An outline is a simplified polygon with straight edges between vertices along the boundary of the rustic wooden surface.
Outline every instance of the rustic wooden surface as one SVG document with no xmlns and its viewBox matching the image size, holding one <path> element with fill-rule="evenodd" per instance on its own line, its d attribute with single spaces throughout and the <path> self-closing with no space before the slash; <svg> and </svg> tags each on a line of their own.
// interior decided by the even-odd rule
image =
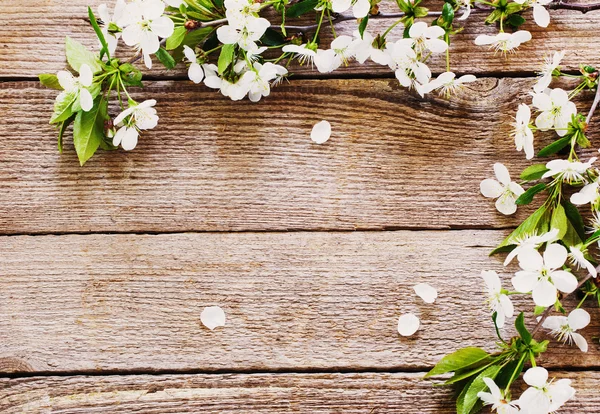
<svg viewBox="0 0 600 414">
<path fill-rule="evenodd" d="M 331 75 L 336 80 L 303 79 L 280 86 L 262 103 L 234 102 L 186 80 L 183 65 L 168 73 L 156 65 L 144 90 L 135 92 L 138 98 L 157 98 L 160 121 L 157 129 L 143 135 L 135 152 L 99 153 L 81 169 L 69 141 L 62 156 L 56 151 L 56 132 L 47 123 L 55 92 L 38 86 L 35 75 L 64 68 L 63 40 L 67 34 L 92 47 L 96 43 L 86 21 L 86 4 L 97 6 L 102 0 L 0 1 L 0 328 L 0 412 L 122 413 L 216 412 L 453 413 L 452 392 L 420 378 L 444 354 L 467 344 L 493 349 L 495 337 L 485 307 L 479 272 L 490 268 L 501 272 L 506 285 L 514 268 L 502 269 L 501 258 L 486 255 L 528 211 L 504 218 L 478 192 L 479 181 L 492 175 L 491 164 L 503 161 L 515 177 L 527 163 L 508 137 L 514 109 L 524 98 L 545 53 L 567 48 L 566 69 L 575 71 L 580 63 L 600 64 L 594 35 L 600 12 L 553 11 L 549 30 L 526 23 L 535 40 L 506 59 L 471 44 L 476 35 L 495 31 L 474 23 L 452 44 L 452 64 L 455 71 L 475 73 L 481 78 L 450 101 L 433 97 L 422 100 L 397 87 L 391 73 L 382 67 L 353 65 Z M 599 312 L 593 309 L 592 324 L 583 332 L 591 344 L 588 354 L 554 343 L 542 362 L 557 377 L 574 379 L 578 394 L 561 413 L 600 413 L 600 377 Z M 227 326 L 210 332 L 199 323 L 200 310 L 209 305 L 222 305 L 227 315 Z M 401 338 L 396 332 L 397 317 L 408 310 L 420 315 L 423 327 L 413 338 Z M 308 138 L 312 124 L 325 117 L 333 124 L 332 138 L 326 145 L 313 145 Z M 426 305 L 412 293 L 412 285 L 426 280 L 441 292 L 435 305 Z M 293 68 L 303 78 L 319 76 L 306 68 Z M 585 109 L 592 97 L 583 95 L 577 105 Z M 337 32 L 349 35 L 352 25 L 348 21 Z M 441 61 L 433 61 L 434 72 L 443 71 Z M 528 301 L 515 301 L 518 308 L 529 309 Z M 390 22 L 373 21 L 374 31 Z"/>
</svg>

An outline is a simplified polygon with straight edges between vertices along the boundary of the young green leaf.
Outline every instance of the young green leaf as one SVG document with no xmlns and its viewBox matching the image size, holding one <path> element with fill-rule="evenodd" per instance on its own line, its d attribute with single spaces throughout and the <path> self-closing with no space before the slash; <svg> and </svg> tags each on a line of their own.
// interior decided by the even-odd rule
<svg viewBox="0 0 600 414">
<path fill-rule="evenodd" d="M 52 74 L 40 74 L 38 76 L 41 84 L 47 87 L 58 90 L 63 90 L 62 86 L 60 84 L 56 75 Z"/>
<path fill-rule="evenodd" d="M 95 102 L 91 110 L 87 112 L 81 111 L 76 115 L 73 131 L 73 139 L 75 148 L 81 165 L 83 166 L 88 159 L 92 157 L 104 139 L 104 122 L 108 119 L 107 112 L 107 101 L 102 98 L 98 98 Z"/>
<path fill-rule="evenodd" d="M 558 240 L 563 238 L 567 232 L 568 228 L 568 222 L 564 207 L 559 203 L 554 209 L 552 215 L 550 224 L 550 228 L 560 230 L 557 236 Z"/>
<path fill-rule="evenodd" d="M 483 379 L 488 378 L 494 380 L 501 369 L 501 365 L 492 365 L 484 370 L 471 382 L 463 389 L 457 400 L 457 414 L 469 414 L 480 400 L 477 393 L 486 391 L 488 388 Z"/>
<path fill-rule="evenodd" d="M 434 368 L 427 373 L 424 377 L 429 377 L 455 371 L 472 365 L 488 358 L 490 354 L 481 348 L 473 347 L 467 347 L 458 350 L 444 357 L 436 364 Z"/>
<path fill-rule="evenodd" d="M 568 199 L 564 199 L 562 203 L 564 207 L 565 213 L 573 228 L 581 240 L 585 240 L 586 238 L 584 222 L 582 217 L 577 207 L 572 204 Z"/>
<path fill-rule="evenodd" d="M 280 32 L 269 28 L 268 27 L 264 34 L 260 39 L 261 43 L 267 46 L 278 46 L 282 45 L 286 42 L 285 39 Z"/>
<path fill-rule="evenodd" d="M 171 50 L 175 49 L 180 45 L 181 45 L 187 33 L 187 29 L 183 26 L 175 28 L 171 36 L 167 39 L 166 44 L 166 50 Z"/>
<path fill-rule="evenodd" d="M 223 45 L 218 61 L 218 73 L 223 74 L 228 67 L 233 63 L 234 57 L 235 45 L 231 44 Z"/>
<path fill-rule="evenodd" d="M 172 69 L 176 66 L 176 62 L 172 56 L 171 56 L 167 50 L 161 47 L 156 53 L 156 56 L 161 63 L 168 69 Z"/>
<path fill-rule="evenodd" d="M 532 202 L 535 195 L 548 187 L 545 183 L 538 183 L 530 188 L 518 197 L 515 203 L 518 205 L 524 205 L 528 204 Z"/>
<path fill-rule="evenodd" d="M 520 177 L 522 180 L 531 181 L 540 179 L 548 171 L 549 171 L 545 164 L 535 164 L 528 167 L 522 172 Z"/>
<path fill-rule="evenodd" d="M 287 11 L 287 16 L 291 18 L 295 18 L 314 10 L 315 6 L 316 8 L 320 0 L 305 0 L 294 4 Z"/>
<path fill-rule="evenodd" d="M 546 309 L 546 307 L 542 306 L 535 306 L 534 311 L 534 316 L 538 316 L 542 314 Z"/>
<path fill-rule="evenodd" d="M 75 115 L 72 115 L 71 117 L 64 121 L 62 121 L 59 127 L 58 141 L 57 145 L 58 145 L 59 154 L 60 152 L 62 155 L 63 147 L 63 137 L 66 130 L 68 126 L 72 123 L 75 118 Z"/>
<path fill-rule="evenodd" d="M 571 135 L 566 136 L 561 138 L 547 146 L 538 152 L 538 157 L 546 157 L 550 155 L 554 154 L 558 152 L 564 148 L 569 144 L 571 140 Z"/>
<path fill-rule="evenodd" d="M 515 321 L 515 327 L 521 338 L 523 342 L 527 345 L 531 344 L 532 336 L 530 332 L 529 332 L 525 326 L 524 321 L 524 315 L 522 311 L 518 316 Z"/>
<path fill-rule="evenodd" d="M 101 64 L 96 55 L 91 52 L 84 46 L 80 43 L 67 36 L 65 44 L 66 48 L 66 55 L 68 63 L 78 73 L 82 64 L 87 64 L 93 72 L 91 73 L 96 73 L 102 70 Z"/>
<path fill-rule="evenodd" d="M 101 61 L 105 53 L 109 61 L 110 59 L 109 48 L 103 33 L 100 28 L 98 24 L 92 9 L 88 5 L 88 16 L 91 24 L 102 46 L 100 53 L 100 59 Z"/>
<path fill-rule="evenodd" d="M 363 18 L 362 18 L 360 23 L 358 27 L 358 30 L 361 37 L 362 38 L 367 27 L 369 20 L 369 15 L 367 14 L 368 15 Z"/>
<path fill-rule="evenodd" d="M 54 104 L 54 111 L 52 116 L 50 120 L 50 124 L 54 124 L 59 123 L 69 118 L 73 113 L 72 106 L 75 101 L 77 97 L 77 92 L 63 92 L 58 95 Z"/>
</svg>

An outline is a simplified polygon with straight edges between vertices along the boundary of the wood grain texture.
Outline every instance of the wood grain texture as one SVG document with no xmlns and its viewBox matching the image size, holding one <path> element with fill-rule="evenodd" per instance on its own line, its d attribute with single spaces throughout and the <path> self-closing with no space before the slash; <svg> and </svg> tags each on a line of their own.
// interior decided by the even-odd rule
<svg viewBox="0 0 600 414">
<path fill-rule="evenodd" d="M 496 340 L 484 301 L 480 272 L 486 269 L 502 270 L 500 257 L 488 258 L 487 254 L 505 233 L 501 231 L 462 231 L 387 232 L 199 233 L 164 235 L 101 235 L 13 236 L 0 238 L 0 344 L 0 372 L 81 372 L 181 370 L 237 370 L 428 369 L 443 355 L 463 346 L 473 345 L 493 349 Z M 592 323 L 584 332 L 590 343 L 589 354 L 561 345 L 552 346 L 541 363 L 547 367 L 598 367 L 600 344 L 591 338 L 600 328 L 597 310 L 592 310 Z M 219 304 L 227 313 L 227 325 L 212 332 L 204 328 L 198 319 L 203 307 Z M 396 331 L 399 314 L 411 311 L 421 318 L 422 328 L 414 337 L 401 338 Z M 412 287 L 419 282 L 429 282 L 441 292 L 435 305 L 427 305 L 413 293 Z M 532 301 L 516 300 L 517 309 L 532 310 Z M 504 275 L 508 287 L 510 274 L 507 270 Z"/>
<path fill-rule="evenodd" d="M 179 81 L 150 83 L 136 99 L 157 98 L 160 120 L 157 129 L 143 134 L 135 151 L 100 152 L 81 169 L 69 138 L 62 156 L 56 149 L 56 130 L 47 124 L 56 91 L 43 89 L 33 82 L 1 83 L 0 93 L 0 234 L 84 232 L 150 232 L 263 230 L 332 230 L 415 228 L 506 228 L 518 222 L 496 212 L 492 202 L 479 194 L 479 181 L 492 175 L 492 164 L 503 161 L 515 177 L 529 163 L 515 148 L 509 133 L 518 102 L 525 101 L 531 79 L 483 79 L 479 80 L 450 101 L 434 97 L 423 100 L 399 88 L 395 80 L 359 80 L 299 81 L 279 87 L 261 103 L 233 102 L 214 91 Z M 311 143 L 309 136 L 313 123 L 326 118 L 334 125 L 331 140 L 323 146 Z M 541 148 L 554 139 L 550 134 L 537 140 L 536 147 Z M 578 107 L 586 111 L 591 99 L 588 93 Z M 594 123 L 589 136 L 593 137 L 598 130 Z M 524 218 L 525 208 L 516 218 Z"/>
<path fill-rule="evenodd" d="M 432 382 L 421 380 L 423 373 L 361 373 L 357 374 L 266 374 L 172 375 L 150 376 L 144 375 L 95 377 L 38 377 L 15 379 L 0 379 L 0 409 L 4 414 L 29 413 L 126 413 L 137 412 L 163 414 L 168 413 L 236 413 L 241 412 L 270 414 L 287 412 L 310 413 L 455 413 L 450 388 L 432 387 Z M 600 409 L 600 398 L 597 391 L 600 384 L 600 374 L 596 372 L 559 372 L 550 372 L 555 378 L 570 378 L 577 391 L 576 397 L 560 409 L 561 414 L 597 413 Z M 518 393 L 525 388 L 521 383 L 512 388 Z"/>
<path fill-rule="evenodd" d="M 88 4 L 94 8 L 101 3 L 113 3 L 105 0 L 3 0 L 0 4 L 0 77 L 34 77 L 41 72 L 55 72 L 65 67 L 64 48 L 64 38 L 68 35 L 91 47 L 98 47 L 93 32 L 86 20 Z M 453 71 L 481 74 L 494 72 L 511 73 L 533 72 L 539 70 L 544 55 L 556 50 L 568 50 L 563 68 L 577 71 L 580 64 L 599 64 L 595 39 L 589 34 L 595 31 L 600 11 L 583 14 L 575 11 L 553 10 L 550 27 L 544 30 L 534 24 L 530 11 L 524 14 L 529 19 L 524 28 L 531 31 L 534 40 L 522 46 L 518 53 L 505 57 L 474 45 L 474 40 L 478 34 L 497 34 L 497 28 L 483 25 L 485 14 L 473 14 L 469 19 L 464 31 L 454 38 L 451 48 Z M 336 72 L 332 76 L 343 75 L 369 76 L 375 74 L 393 76 L 388 68 L 376 65 L 360 65 L 355 63 Z M 144 73 L 154 76 L 184 77 L 186 72 L 182 63 L 176 70 L 168 72 L 157 63 L 152 70 Z M 383 32 L 394 20 L 373 20 L 369 25 L 369 30 L 375 33 Z M 355 22 L 347 21 L 336 26 L 338 34 L 351 35 L 357 27 Z M 445 71 L 444 56 L 438 56 L 430 60 L 432 69 L 436 73 Z M 330 32 L 325 29 L 322 33 L 322 47 L 326 48 L 332 39 Z M 293 72 L 299 74 L 318 73 L 306 67 L 294 67 Z M 441 10 L 440 2 L 425 2 L 433 10 Z M 392 33 L 390 40 L 394 40 L 402 35 L 401 28 Z M 132 55 L 124 45 L 124 56 L 128 57 Z"/>
</svg>

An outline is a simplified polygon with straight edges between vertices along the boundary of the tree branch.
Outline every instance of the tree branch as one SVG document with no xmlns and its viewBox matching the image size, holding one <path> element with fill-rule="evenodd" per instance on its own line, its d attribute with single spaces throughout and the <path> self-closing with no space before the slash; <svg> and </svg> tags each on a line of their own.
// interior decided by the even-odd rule
<svg viewBox="0 0 600 414">
<path fill-rule="evenodd" d="M 597 107 L 600 102 L 600 81 L 596 86 L 596 92 L 595 97 L 589 112 L 586 118 L 586 123 L 589 124 Z"/>
</svg>

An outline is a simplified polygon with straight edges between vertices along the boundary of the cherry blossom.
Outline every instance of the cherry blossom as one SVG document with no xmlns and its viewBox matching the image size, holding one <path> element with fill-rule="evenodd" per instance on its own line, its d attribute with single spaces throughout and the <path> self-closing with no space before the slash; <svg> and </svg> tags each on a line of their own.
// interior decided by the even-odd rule
<svg viewBox="0 0 600 414">
<path fill-rule="evenodd" d="M 542 256 L 537 250 L 528 250 L 524 251 L 519 254 L 519 265 L 522 270 L 517 272 L 512 279 L 512 284 L 516 291 L 523 293 L 532 292 L 532 296 L 536 305 L 546 307 L 553 305 L 556 301 L 558 291 L 569 293 L 573 292 L 577 287 L 577 278 L 571 273 L 561 269 L 567 259 L 568 254 L 566 248 L 559 244 L 554 243 L 547 246 Z"/>
<path fill-rule="evenodd" d="M 519 31 L 512 33 L 501 32 L 494 36 L 486 35 L 479 35 L 475 40 L 475 45 L 488 45 L 495 50 L 503 53 L 512 52 L 520 46 L 521 44 L 531 40 L 531 33 L 520 29 Z"/>
<path fill-rule="evenodd" d="M 522 410 L 528 414 L 547 414 L 557 410 L 575 395 L 575 391 L 571 386 L 571 381 L 568 379 L 564 379 L 548 382 L 548 374 L 547 370 L 541 367 L 532 367 L 527 370 L 524 375 L 524 380 L 530 387 L 519 397 L 519 404 Z"/>
<path fill-rule="evenodd" d="M 497 210 L 503 214 L 508 215 L 514 214 L 516 212 L 517 208 L 515 201 L 520 195 L 524 193 L 524 189 L 520 185 L 513 181 L 511 181 L 509 173 L 505 166 L 500 163 L 494 164 L 494 169 L 497 180 L 491 179 L 486 179 L 481 182 L 480 187 L 480 191 L 485 197 L 497 199 L 496 204 Z"/>
<path fill-rule="evenodd" d="M 575 104 L 569 100 L 569 97 L 566 91 L 560 88 L 556 88 L 551 90 L 534 94 L 533 99 L 533 106 L 541 112 L 536 118 L 535 123 L 540 130 L 545 131 L 554 128 L 559 136 L 564 136 L 567 132 L 567 127 L 573 115 L 577 113 Z"/>
<path fill-rule="evenodd" d="M 362 18 L 366 17 L 369 13 L 371 6 L 370 0 L 331 0 L 332 10 L 336 13 L 343 13 L 351 7 L 353 12 L 354 17 L 358 18 Z"/>
<path fill-rule="evenodd" d="M 499 277 L 495 271 L 482 271 L 481 275 L 485 283 L 487 291 L 488 303 L 492 312 L 496 312 L 496 324 L 500 329 L 504 326 L 506 318 L 511 318 L 514 313 L 514 307 L 509 297 L 504 292 L 501 286 L 501 282 Z"/>
<path fill-rule="evenodd" d="M 524 104 L 520 104 L 517 111 L 514 127 L 514 133 L 515 145 L 518 152 L 524 150 L 527 159 L 532 159 L 534 155 L 534 148 L 533 143 L 534 139 L 533 132 L 530 125 L 531 111 L 528 105 Z"/>
<path fill-rule="evenodd" d="M 79 67 L 79 77 L 74 77 L 69 71 L 59 71 L 57 74 L 57 78 L 60 85 L 64 91 L 56 97 L 57 102 L 64 100 L 68 96 L 74 95 L 73 108 L 74 111 L 81 109 L 86 112 L 90 111 L 93 106 L 93 98 L 88 88 L 92 86 L 93 80 L 93 74 L 91 68 L 85 63 Z"/>
<path fill-rule="evenodd" d="M 491 409 L 494 410 L 499 414 L 515 414 L 519 413 L 518 405 L 518 401 L 511 401 L 492 379 L 484 376 L 483 380 L 490 392 L 478 392 L 477 397 L 481 399 L 485 405 L 491 405 Z"/>
<path fill-rule="evenodd" d="M 554 71 L 559 68 L 560 63 L 564 56 L 566 52 L 562 51 L 560 52 L 555 52 L 551 58 L 545 57 L 543 66 L 540 72 L 540 76 L 533 88 L 536 93 L 544 92 L 546 88 L 550 85 Z"/>
<path fill-rule="evenodd" d="M 585 328 L 589 324 L 591 319 L 589 313 L 583 309 L 575 309 L 567 316 L 548 316 L 542 325 L 544 329 L 549 329 L 553 335 L 563 342 L 570 344 L 575 343 L 583 353 L 588 351 L 588 343 L 584 337 L 575 331 Z"/>
<path fill-rule="evenodd" d="M 146 130 L 154 128 L 157 125 L 159 117 L 155 108 L 156 100 L 151 99 L 138 104 L 131 103 L 129 107 L 118 115 L 114 120 L 114 124 L 121 127 L 117 132 L 113 138 L 113 146 L 120 146 L 126 151 L 135 149 L 138 141 L 139 130 Z"/>
<path fill-rule="evenodd" d="M 570 261 L 577 269 L 581 268 L 585 268 L 593 277 L 597 277 L 597 272 L 596 268 L 590 261 L 586 259 L 587 250 L 581 245 L 577 245 L 575 246 L 570 246 L 569 249 L 570 252 L 568 257 Z"/>
<path fill-rule="evenodd" d="M 449 97 L 454 94 L 463 87 L 466 83 L 470 83 L 476 81 L 476 77 L 473 75 L 464 75 L 458 78 L 456 76 L 453 72 L 445 72 L 440 74 L 437 78 L 428 83 L 425 87 L 425 92 L 427 93 L 438 89 L 441 96 Z"/>
<path fill-rule="evenodd" d="M 596 157 L 592 157 L 589 161 L 584 163 L 579 161 L 562 160 L 560 159 L 550 161 L 546 164 L 547 172 L 541 177 L 544 178 L 552 177 L 571 183 L 577 183 L 585 181 L 583 174 L 589 169 L 596 160 Z"/>
<path fill-rule="evenodd" d="M 422 53 L 428 50 L 434 53 L 444 53 L 448 47 L 448 44 L 440 38 L 445 35 L 445 30 L 439 26 L 429 26 L 424 22 L 415 22 L 410 28 L 408 33 L 409 38 L 399 40 L 398 42 L 403 45 L 414 48 L 418 53 Z"/>
</svg>

